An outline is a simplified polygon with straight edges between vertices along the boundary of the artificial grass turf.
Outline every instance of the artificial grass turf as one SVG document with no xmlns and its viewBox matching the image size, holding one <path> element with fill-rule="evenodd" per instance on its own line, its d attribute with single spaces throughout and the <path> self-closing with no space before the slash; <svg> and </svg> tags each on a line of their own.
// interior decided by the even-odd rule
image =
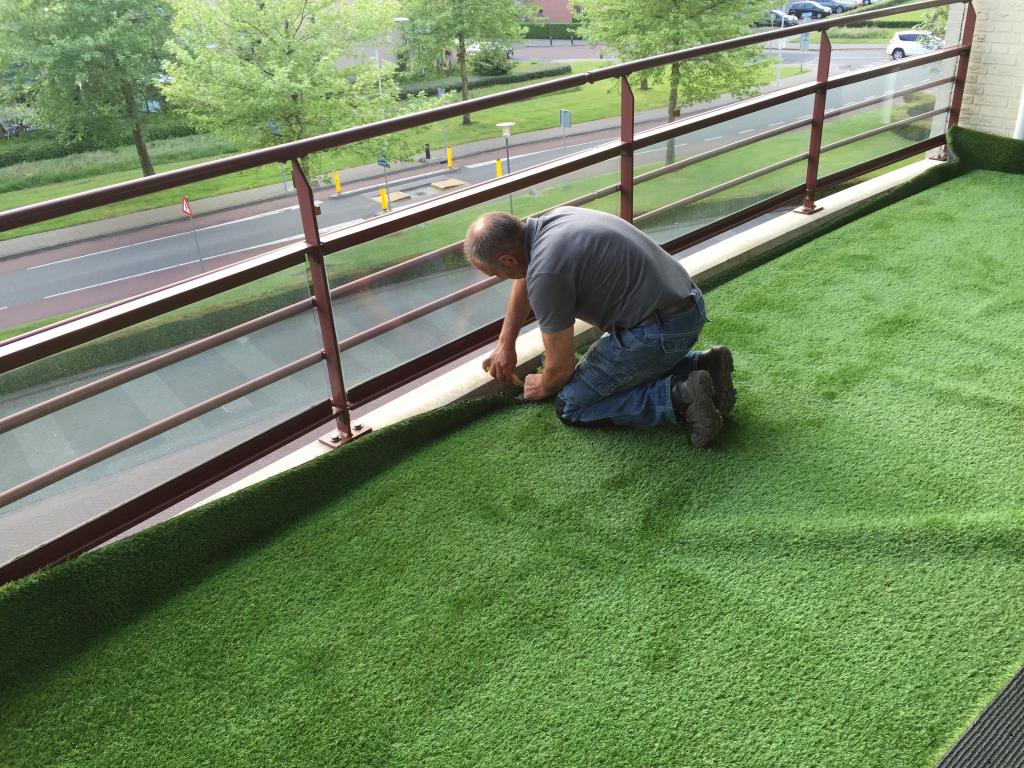
<svg viewBox="0 0 1024 768">
<path fill-rule="evenodd" d="M 975 171 L 863 218 L 711 291 L 705 343 L 728 342 L 737 354 L 740 401 L 716 448 L 699 452 L 677 431 L 573 430 L 562 427 L 548 405 L 465 404 L 365 438 L 301 469 L 0 592 L 0 765 L 538 765 L 927 766 L 1024 661 L 1022 449 L 1024 278 L 1013 266 L 1024 223 L 1005 211 L 1024 191 L 1024 177 Z"/>
</svg>

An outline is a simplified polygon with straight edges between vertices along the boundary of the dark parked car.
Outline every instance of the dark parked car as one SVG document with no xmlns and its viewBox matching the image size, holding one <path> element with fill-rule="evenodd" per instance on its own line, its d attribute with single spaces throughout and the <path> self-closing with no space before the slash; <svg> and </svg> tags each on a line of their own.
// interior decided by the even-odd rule
<svg viewBox="0 0 1024 768">
<path fill-rule="evenodd" d="M 814 19 L 820 19 L 830 15 L 831 9 L 820 3 L 809 0 L 800 0 L 790 4 L 787 11 L 799 19 L 807 18 Z"/>
</svg>

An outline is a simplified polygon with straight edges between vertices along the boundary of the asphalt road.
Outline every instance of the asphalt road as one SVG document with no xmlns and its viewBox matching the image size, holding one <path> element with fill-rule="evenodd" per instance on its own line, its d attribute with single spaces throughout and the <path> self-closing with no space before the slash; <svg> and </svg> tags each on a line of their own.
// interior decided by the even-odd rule
<svg viewBox="0 0 1024 768">
<path fill-rule="evenodd" d="M 5 263 L 0 288 L 0 326 L 7 327 L 107 302 L 199 273 L 203 270 L 246 258 L 262 250 L 298 239 L 301 228 L 296 205 L 287 205 L 247 215 L 236 213 L 227 220 L 173 234 L 147 238 L 144 233 L 134 233 L 129 242 L 108 247 L 102 242 L 92 244 L 95 250 L 80 246 L 51 253 L 41 257 Z M 684 157 L 796 120 L 809 112 L 809 98 L 770 109 L 683 137 L 677 143 L 677 157 Z M 397 181 L 392 187 L 409 195 L 409 200 L 397 203 L 395 208 L 441 194 L 429 185 L 444 175 L 471 184 L 494 177 L 494 159 L 504 153 L 490 152 L 464 160 L 464 165 L 453 170 L 437 169 Z M 381 213 L 376 185 L 337 196 L 322 195 L 321 227 L 327 232 Z M 510 166 L 515 171 L 588 148 L 614 137 L 616 130 L 585 133 L 576 128 L 564 150 L 559 140 L 514 146 Z M 879 85 L 868 80 L 830 94 L 829 107 L 853 103 L 876 95 Z M 912 70 L 891 76 L 891 88 L 926 79 L 922 73 Z M 639 152 L 638 164 L 655 159 L 664 149 L 659 146 Z M 858 50 L 850 60 L 850 68 L 872 53 Z M 875 50 L 873 62 L 885 54 Z M 603 173 L 606 169 L 589 169 L 589 173 Z"/>
</svg>

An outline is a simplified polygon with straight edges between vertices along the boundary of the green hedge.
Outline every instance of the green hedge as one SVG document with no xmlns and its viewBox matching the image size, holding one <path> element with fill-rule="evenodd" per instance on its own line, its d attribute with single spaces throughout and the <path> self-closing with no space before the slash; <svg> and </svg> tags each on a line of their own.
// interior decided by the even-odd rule
<svg viewBox="0 0 1024 768">
<path fill-rule="evenodd" d="M 20 163 L 66 157 L 70 155 L 89 151 L 114 149 L 132 144 L 130 134 L 112 137 L 109 141 L 80 142 L 69 146 L 59 141 L 55 135 L 45 130 L 36 130 L 11 139 L 0 139 L 0 168 Z M 144 120 L 143 129 L 147 142 L 196 134 L 195 130 L 190 127 L 181 119 L 169 114 L 154 114 Z"/>
<path fill-rule="evenodd" d="M 580 39 L 577 33 L 578 29 L 577 24 L 567 23 L 532 23 L 527 25 L 526 39 L 544 39 L 548 38 L 561 40 Z"/>
<path fill-rule="evenodd" d="M 532 69 L 524 71 L 513 71 L 504 75 L 483 76 L 471 75 L 468 79 L 470 89 L 479 88 L 494 85 L 523 82 L 550 77 L 554 77 L 571 74 L 572 70 L 570 65 L 562 64 L 538 69 Z M 447 91 L 457 91 L 461 89 L 461 81 L 458 75 L 442 78 L 436 80 L 411 82 L 402 86 L 401 91 L 402 96 L 406 97 L 424 91 L 432 95 L 438 87 L 443 87 Z"/>
</svg>

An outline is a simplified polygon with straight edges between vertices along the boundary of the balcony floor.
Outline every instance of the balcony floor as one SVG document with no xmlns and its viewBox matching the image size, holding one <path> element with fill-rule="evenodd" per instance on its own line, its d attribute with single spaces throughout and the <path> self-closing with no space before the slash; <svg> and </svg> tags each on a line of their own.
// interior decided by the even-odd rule
<svg viewBox="0 0 1024 768">
<path fill-rule="evenodd" d="M 682 432 L 566 429 L 547 405 L 466 404 L 369 436 L 316 462 L 0 592 L 0 765 L 533 765 L 928 766 L 934 762 L 1024 660 L 1024 364 L 1023 177 L 975 170 L 822 237 L 709 292 L 711 319 L 702 343 L 728 343 L 735 350 L 740 403 L 713 450 L 693 450 Z"/>
</svg>

